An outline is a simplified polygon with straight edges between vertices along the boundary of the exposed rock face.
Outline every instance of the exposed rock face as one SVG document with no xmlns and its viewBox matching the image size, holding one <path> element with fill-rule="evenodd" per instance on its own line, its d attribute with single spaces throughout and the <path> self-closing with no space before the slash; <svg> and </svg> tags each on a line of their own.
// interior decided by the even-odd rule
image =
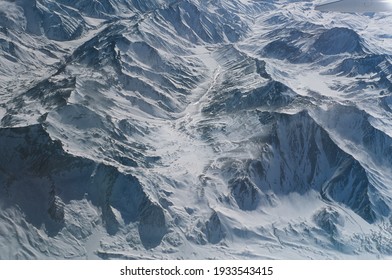
<svg viewBox="0 0 392 280">
<path fill-rule="evenodd" d="M 260 194 L 258 189 L 249 178 L 245 177 L 246 178 L 236 178 L 229 181 L 229 187 L 233 196 L 235 199 L 240 209 L 245 210 L 252 210 L 256 209 L 259 203 L 260 199 Z"/>
<path fill-rule="evenodd" d="M 392 26 L 392 19 L 380 16 L 338 15 L 319 13 L 308 1 L 150 0 L 82 0 L 0 1 L 0 248 L 0 258 L 55 259 L 107 258 L 126 259 L 149 258 L 312 258 L 375 258 L 392 255 L 391 229 L 392 185 L 392 75 L 390 37 L 382 28 L 375 28 L 379 21 L 386 26 Z"/>
</svg>

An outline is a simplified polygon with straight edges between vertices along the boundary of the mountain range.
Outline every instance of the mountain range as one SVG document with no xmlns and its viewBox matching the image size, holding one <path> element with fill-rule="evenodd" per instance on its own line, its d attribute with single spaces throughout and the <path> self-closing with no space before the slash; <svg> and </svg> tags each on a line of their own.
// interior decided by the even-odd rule
<svg viewBox="0 0 392 280">
<path fill-rule="evenodd" d="M 386 13 L 346 14 L 313 10 L 322 1 L 288 0 L 103 0 L 1 0 L 0 8 L 0 259 L 384 259 L 392 256 L 392 55 L 391 16 Z"/>
</svg>

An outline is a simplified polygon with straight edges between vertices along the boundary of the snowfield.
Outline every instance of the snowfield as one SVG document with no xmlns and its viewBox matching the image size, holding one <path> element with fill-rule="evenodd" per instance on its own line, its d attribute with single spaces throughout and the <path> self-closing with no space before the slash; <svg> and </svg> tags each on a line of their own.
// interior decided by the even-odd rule
<svg viewBox="0 0 392 280">
<path fill-rule="evenodd" d="M 392 35 L 392 19 L 388 13 L 348 14 L 315 11 L 313 7 L 323 1 L 197 0 L 148 1 L 132 0 L 79 1 L 69 0 L 1 0 L 0 5 L 0 259 L 383 259 L 392 257 Z"/>
</svg>

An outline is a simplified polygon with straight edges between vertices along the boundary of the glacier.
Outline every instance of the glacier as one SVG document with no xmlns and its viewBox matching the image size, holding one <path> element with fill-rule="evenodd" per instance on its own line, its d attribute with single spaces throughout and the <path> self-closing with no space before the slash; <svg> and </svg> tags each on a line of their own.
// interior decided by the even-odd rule
<svg viewBox="0 0 392 280">
<path fill-rule="evenodd" d="M 147 0 L 84 0 L 2 0 L 0 7 L 0 259 L 386 259 L 392 256 L 392 37 L 389 32 L 392 20 L 388 13 L 346 14 L 314 10 L 323 1 L 289 0 Z"/>
</svg>

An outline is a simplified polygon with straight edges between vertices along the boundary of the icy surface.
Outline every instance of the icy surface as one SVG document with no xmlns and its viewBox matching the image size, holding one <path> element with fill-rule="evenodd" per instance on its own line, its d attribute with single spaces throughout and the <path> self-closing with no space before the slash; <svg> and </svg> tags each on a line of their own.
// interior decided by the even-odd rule
<svg viewBox="0 0 392 280">
<path fill-rule="evenodd" d="M 363 259 L 390 258 L 392 254 L 392 105 L 391 18 L 389 14 L 357 14 L 323 13 L 313 8 L 322 1 L 191 0 L 171 1 L 128 1 L 19 0 L 0 3 L 0 259 L 231 259 L 235 258 L 308 259 Z"/>
</svg>

